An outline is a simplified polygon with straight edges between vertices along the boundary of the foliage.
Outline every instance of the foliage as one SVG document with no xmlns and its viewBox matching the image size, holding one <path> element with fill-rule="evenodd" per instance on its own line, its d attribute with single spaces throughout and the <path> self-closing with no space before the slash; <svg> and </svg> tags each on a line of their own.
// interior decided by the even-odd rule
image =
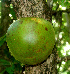
<svg viewBox="0 0 70 74">
<path fill-rule="evenodd" d="M 3 45 L 3 44 L 6 40 L 6 33 L 4 36 L 0 37 L 0 46 Z"/>
<path fill-rule="evenodd" d="M 3 59 L 0 58 L 0 66 L 4 66 L 5 69 L 0 73 L 0 74 L 4 74 L 6 72 L 9 74 L 13 74 L 15 70 L 17 71 L 21 71 L 22 70 L 22 66 L 24 67 L 24 65 L 22 65 L 21 64 L 19 61 L 15 60 L 15 58 L 14 57 L 10 55 L 8 48 L 7 47 L 4 51 L 5 56 L 7 56 L 8 57 L 10 61 Z M 4 36 L 0 37 L 0 46 L 2 46 L 6 40 L 6 33 Z"/>
<path fill-rule="evenodd" d="M 69 35 L 70 35 L 69 30 L 70 30 L 70 26 L 69 26 L 70 25 L 70 17 L 69 16 L 70 16 L 70 14 L 68 14 L 67 12 L 62 12 L 62 19 L 59 19 L 61 16 L 60 15 L 61 13 L 60 14 L 58 14 L 58 16 L 53 16 L 53 18 L 52 19 L 53 21 L 52 21 L 53 22 L 53 25 L 55 30 L 55 37 L 56 37 L 57 54 L 58 53 L 58 57 L 63 57 L 63 56 L 66 56 L 70 54 L 70 36 Z M 70 8 L 70 1 L 69 0 L 54 0 L 54 3 L 53 3 L 53 10 L 54 10 L 56 11 L 59 12 L 60 10 L 65 10 Z M 70 69 L 69 69 L 70 68 L 70 64 L 69 63 L 70 61 L 69 60 L 67 62 L 62 61 L 61 63 L 58 64 L 59 66 L 58 66 L 58 72 L 59 72 L 59 74 L 69 74 L 70 73 Z M 62 20 L 62 23 L 59 22 L 60 20 Z M 63 9 L 63 7 L 65 8 Z M 63 62 L 64 62 L 64 65 Z M 57 14 L 56 14 L 57 15 Z"/>
<path fill-rule="evenodd" d="M 4 72 L 7 72 L 7 73 L 12 74 L 14 73 L 14 71 L 22 71 L 22 67 L 20 63 L 21 63 L 15 60 L 14 61 L 12 60 L 12 61 L 8 61 L 3 59 L 0 59 L 0 66 L 4 66 L 5 69 L 0 74 L 3 74 Z M 12 62 L 13 61 L 13 62 Z M 23 66 L 24 66 L 24 65 Z"/>
<path fill-rule="evenodd" d="M 12 19 L 16 19 L 15 20 L 17 19 L 15 15 L 15 12 L 13 8 L 12 4 L 10 4 L 10 13 L 12 16 L 11 20 Z"/>
<path fill-rule="evenodd" d="M 53 2 L 57 4 L 57 3 L 63 7 L 66 6 L 69 8 L 70 4 L 68 1 L 70 0 L 53 0 Z"/>
<path fill-rule="evenodd" d="M 57 8 L 59 12 L 59 10 L 63 10 L 59 7 L 61 5 L 63 7 L 67 7 L 69 10 L 70 6 L 70 1 L 68 0 L 53 0 L 53 10 L 57 10 Z"/>
</svg>

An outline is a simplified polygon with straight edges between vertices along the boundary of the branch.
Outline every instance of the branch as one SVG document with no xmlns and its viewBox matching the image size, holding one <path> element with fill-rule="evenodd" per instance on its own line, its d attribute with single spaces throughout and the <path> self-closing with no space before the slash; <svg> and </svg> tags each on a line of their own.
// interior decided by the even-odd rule
<svg viewBox="0 0 70 74">
<path fill-rule="evenodd" d="M 66 56 L 65 56 L 57 59 L 57 64 L 61 63 L 63 61 L 68 62 L 66 61 L 70 60 L 70 55 Z"/>
</svg>

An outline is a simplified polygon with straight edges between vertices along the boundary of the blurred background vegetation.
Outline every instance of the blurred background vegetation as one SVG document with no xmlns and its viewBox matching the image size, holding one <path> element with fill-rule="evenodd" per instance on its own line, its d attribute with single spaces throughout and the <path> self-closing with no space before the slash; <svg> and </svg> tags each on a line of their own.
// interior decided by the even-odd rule
<svg viewBox="0 0 70 74">
<path fill-rule="evenodd" d="M 70 74 L 70 1 L 68 0 L 53 0 L 53 5 L 52 12 L 53 10 L 52 15 L 53 13 L 52 18 L 52 22 L 55 32 L 55 38 L 57 50 L 58 57 L 57 58 L 57 64 L 58 74 Z M 15 12 L 13 6 L 9 0 L 0 0 L 0 18 L 1 22 L 0 23 L 1 23 L 0 28 L 0 74 L 11 74 L 15 73 L 13 74 L 18 74 L 18 71 L 22 73 L 25 69 L 25 65 L 22 65 L 19 61 L 15 60 L 15 59 L 14 57 L 10 55 L 8 47 L 6 45 L 6 32 L 10 24 L 14 22 L 16 20 L 17 20 Z M 5 28 L 5 25 L 9 25 L 7 26 Z M 46 1 L 47 3 L 47 0 Z"/>
</svg>

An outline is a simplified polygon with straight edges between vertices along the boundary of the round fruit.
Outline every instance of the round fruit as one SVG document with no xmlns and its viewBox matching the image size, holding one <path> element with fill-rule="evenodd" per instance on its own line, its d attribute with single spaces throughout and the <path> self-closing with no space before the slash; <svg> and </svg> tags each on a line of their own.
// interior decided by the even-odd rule
<svg viewBox="0 0 70 74">
<path fill-rule="evenodd" d="M 25 17 L 27 18 L 22 18 L 11 24 L 7 31 L 6 38 L 7 44 L 10 52 L 12 56 L 14 56 L 16 60 L 17 60 L 24 64 L 31 65 L 35 65 L 40 63 L 44 61 L 51 53 L 55 43 L 55 35 L 53 27 L 50 22 L 46 21 L 45 19 L 39 18 L 29 17 Z"/>
</svg>

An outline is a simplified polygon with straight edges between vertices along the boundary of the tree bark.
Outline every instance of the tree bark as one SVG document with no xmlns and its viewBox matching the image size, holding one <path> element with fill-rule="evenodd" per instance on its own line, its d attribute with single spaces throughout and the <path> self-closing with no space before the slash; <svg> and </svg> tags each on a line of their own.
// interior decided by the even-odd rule
<svg viewBox="0 0 70 74">
<path fill-rule="evenodd" d="M 36 17 L 43 18 L 51 22 L 52 22 L 52 8 L 47 5 L 46 0 L 12 0 L 11 3 L 13 4 L 14 10 L 16 13 L 17 19 L 20 19 L 22 17 Z M 56 49 L 57 51 L 56 47 L 57 46 L 55 46 L 50 56 L 44 61 L 40 64 L 35 66 L 29 66 L 25 65 L 25 74 L 57 74 L 57 58 Z"/>
</svg>

